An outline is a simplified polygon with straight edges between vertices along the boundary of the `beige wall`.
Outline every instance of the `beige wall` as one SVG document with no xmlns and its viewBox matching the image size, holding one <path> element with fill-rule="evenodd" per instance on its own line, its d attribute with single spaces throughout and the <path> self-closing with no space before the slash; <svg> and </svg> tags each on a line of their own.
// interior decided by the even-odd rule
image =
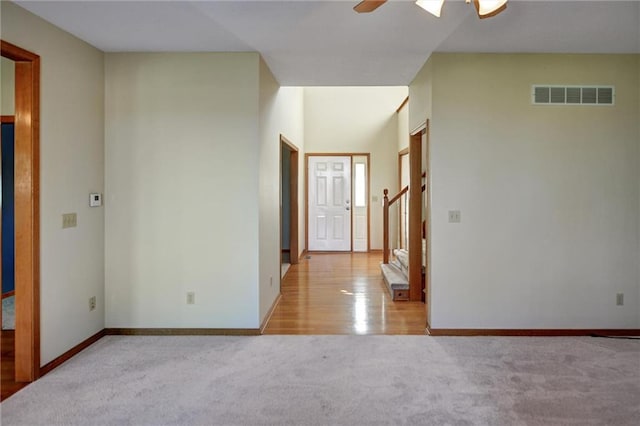
<svg viewBox="0 0 640 426">
<path fill-rule="evenodd" d="M 41 363 L 45 364 L 104 328 L 104 208 L 89 208 L 89 193 L 104 191 L 104 71 L 103 53 L 12 3 L 3 1 L 1 5 L 2 39 L 41 56 L 40 196 L 41 338 Z M 61 214 L 76 211 L 78 227 L 69 229 L 61 229 Z M 97 309 L 90 312 L 88 306 L 90 296 L 97 296 Z"/>
<path fill-rule="evenodd" d="M 370 203 L 371 221 L 370 225 L 371 249 L 382 249 L 382 207 L 383 189 L 387 188 L 394 193 L 398 185 L 397 149 L 398 145 L 398 123 L 396 110 L 407 95 L 407 87 L 313 87 L 304 89 L 305 123 L 304 129 L 305 137 L 305 151 L 309 153 L 370 153 Z M 396 241 L 393 235 L 390 241 Z"/>
<path fill-rule="evenodd" d="M 432 70 L 433 62 L 430 58 L 423 66 L 409 86 L 409 127 L 410 133 L 426 122 L 424 120 L 432 118 Z"/>
<path fill-rule="evenodd" d="M 106 265 L 107 327 L 254 328 L 258 327 L 259 185 L 260 150 L 258 118 L 259 108 L 259 57 L 257 53 L 167 53 L 117 54 L 106 54 L 106 229 Z M 186 305 L 186 293 L 195 291 L 195 305 Z"/>
<path fill-rule="evenodd" d="M 398 133 L 398 152 L 408 148 L 409 146 L 410 133 L 409 120 L 409 106 L 408 102 L 405 106 L 398 111 L 398 127 L 397 125 Z"/>
<path fill-rule="evenodd" d="M 299 250 L 304 249 L 304 175 L 303 88 L 280 87 L 266 64 L 262 59 L 260 65 L 260 165 L 260 209 L 259 234 L 260 266 L 259 277 L 260 309 L 259 318 L 262 323 L 280 292 L 280 154 L 280 134 L 299 148 L 299 200 L 300 204 L 299 215 Z M 299 256 L 300 253 L 292 253 L 291 256 Z"/>
<path fill-rule="evenodd" d="M 433 101 L 431 143 L 432 191 L 432 280 L 431 327 L 442 328 L 627 328 L 640 326 L 638 257 L 640 250 L 639 218 L 640 214 L 639 107 L 639 55 L 555 55 L 435 54 L 430 58 Z M 615 106 L 532 106 L 530 96 L 531 84 L 615 85 L 617 94 Z M 411 85 L 411 101 L 425 102 L 430 93 Z M 462 223 L 448 224 L 447 210 L 461 210 Z M 625 306 L 615 306 L 617 292 L 625 293 Z"/>
<path fill-rule="evenodd" d="M 640 82 L 638 84 L 637 111 L 637 115 L 636 122 L 637 126 L 638 138 L 640 141 Z M 640 56 L 636 56 L 637 65 L 637 69 L 638 79 L 640 80 Z M 638 251 L 638 259 L 637 263 L 638 271 L 638 275 L 640 278 L 640 248 Z M 639 214 L 637 220 L 638 224 L 637 227 L 640 241 L 640 216 Z M 640 304 L 640 281 L 638 287 L 638 294 L 639 306 Z M 637 8 L 638 18 L 640 21 L 640 6 Z M 640 165 L 640 147 L 637 154 L 638 156 L 638 162 Z M 640 210 L 640 195 L 639 193 L 638 200 L 639 205 L 638 209 Z M 640 317 L 640 311 L 637 315 Z M 640 309 L 638 307 L 638 312 Z M 640 324 L 640 319 L 638 320 Z"/>
<path fill-rule="evenodd" d="M 12 60 L 2 57 L 0 63 L 0 74 L 1 78 L 0 95 L 0 115 L 14 115 L 15 109 L 15 68 L 14 63 Z"/>
</svg>

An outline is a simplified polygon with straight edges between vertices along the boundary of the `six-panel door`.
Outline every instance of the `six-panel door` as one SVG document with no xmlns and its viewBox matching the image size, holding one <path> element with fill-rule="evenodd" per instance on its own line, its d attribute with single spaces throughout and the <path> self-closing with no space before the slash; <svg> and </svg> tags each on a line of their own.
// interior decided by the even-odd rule
<svg viewBox="0 0 640 426">
<path fill-rule="evenodd" d="M 351 157 L 333 156 L 310 156 L 308 165 L 309 186 L 308 190 L 309 204 L 309 232 L 308 251 L 351 251 L 351 211 L 352 207 L 351 192 Z"/>
</svg>

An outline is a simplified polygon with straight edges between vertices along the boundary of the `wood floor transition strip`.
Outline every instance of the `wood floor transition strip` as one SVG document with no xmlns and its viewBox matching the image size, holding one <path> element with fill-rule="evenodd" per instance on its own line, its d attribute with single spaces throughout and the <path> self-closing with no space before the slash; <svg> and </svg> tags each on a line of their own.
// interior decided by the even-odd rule
<svg viewBox="0 0 640 426">
<path fill-rule="evenodd" d="M 264 334 L 264 331 L 267 326 L 268 323 L 271 318 L 276 307 L 280 301 L 282 297 L 282 293 L 279 293 L 268 312 L 263 321 L 260 328 L 260 334 Z"/>
</svg>

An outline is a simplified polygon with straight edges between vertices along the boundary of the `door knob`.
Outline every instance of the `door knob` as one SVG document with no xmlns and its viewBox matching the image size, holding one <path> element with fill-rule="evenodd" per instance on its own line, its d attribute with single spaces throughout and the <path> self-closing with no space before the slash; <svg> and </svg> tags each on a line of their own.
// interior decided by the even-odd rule
<svg viewBox="0 0 640 426">
<path fill-rule="evenodd" d="M 346 210 L 348 211 L 351 209 L 348 207 L 346 207 Z"/>
</svg>

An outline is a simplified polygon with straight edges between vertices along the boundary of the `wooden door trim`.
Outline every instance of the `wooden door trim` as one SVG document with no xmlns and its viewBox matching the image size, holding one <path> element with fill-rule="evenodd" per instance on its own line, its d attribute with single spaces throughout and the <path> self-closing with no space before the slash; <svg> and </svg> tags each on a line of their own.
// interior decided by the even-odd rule
<svg viewBox="0 0 640 426">
<path fill-rule="evenodd" d="M 280 137 L 280 182 L 282 182 L 282 145 L 286 145 L 291 150 L 290 167 L 290 233 L 290 240 L 289 244 L 290 250 L 290 264 L 295 264 L 299 263 L 299 150 L 297 146 L 281 134 Z M 280 264 L 282 264 L 282 232 L 280 232 Z M 282 208 L 280 208 L 280 226 L 282 226 Z M 280 206 L 282 206 L 282 192 L 280 189 Z"/>
<path fill-rule="evenodd" d="M 431 178 L 430 157 L 430 123 L 428 119 L 410 135 L 410 194 L 409 219 L 409 229 L 422 229 L 422 190 L 421 186 L 422 172 L 422 138 L 424 134 L 426 139 L 425 190 L 425 218 L 427 225 L 425 230 L 426 246 L 426 257 L 424 290 L 426 294 L 425 302 L 429 313 L 430 282 L 431 234 L 431 212 L 430 189 Z M 410 232 L 409 239 L 409 268 L 410 300 L 420 301 L 425 293 L 423 292 L 421 271 L 422 263 L 422 232 Z M 410 266 L 419 262 L 420 268 Z M 419 198 L 412 203 L 414 197 Z"/>
<path fill-rule="evenodd" d="M 15 360 L 16 381 L 29 382 L 37 379 L 39 375 L 40 359 L 40 315 L 39 224 L 39 132 L 40 92 L 40 56 L 5 41 L 0 40 L 0 55 L 15 61 L 15 180 L 16 184 L 15 196 L 16 240 L 15 249 L 16 253 L 15 260 L 16 317 Z"/>
<path fill-rule="evenodd" d="M 350 157 L 352 166 L 353 164 L 353 157 L 359 156 L 363 156 L 367 157 L 367 240 L 367 252 L 371 251 L 370 246 L 371 241 L 370 234 L 371 225 L 370 212 L 371 197 L 370 190 L 370 174 L 371 162 L 370 153 L 346 152 L 348 153 L 305 153 L 305 208 L 305 251 L 312 252 L 309 248 L 308 237 L 309 219 L 308 221 L 309 209 L 309 200 L 308 196 L 309 186 L 309 157 L 318 156 Z M 353 253 L 353 214 L 351 214 L 351 251 L 349 252 Z M 353 169 L 351 181 L 353 182 Z M 351 194 L 351 200 L 353 200 L 353 194 Z"/>
<path fill-rule="evenodd" d="M 0 282 L 3 275 L 2 261 L 3 257 L 2 244 L 2 227 L 1 225 L 3 216 L 0 208 Z M 2 305 L 0 302 L 0 332 L 1 334 L 3 324 L 2 320 L 3 314 Z M 2 150 L 0 150 L 0 166 L 2 159 Z M 14 290 L 11 292 L 13 296 L 15 293 L 15 281 L 14 283 Z M 0 139 L 1 141 L 2 134 L 1 125 L 0 128 Z M 5 296 L 1 290 L 0 293 L 2 293 L 2 300 Z M 1 124 L 5 124 L 3 120 Z M 0 178 L 2 174 L 0 171 Z M 3 119 L 6 116 L 2 116 Z M 15 340 L 15 333 L 14 338 Z M 0 189 L 1 192 L 1 186 Z"/>
<path fill-rule="evenodd" d="M 410 177 L 409 184 L 409 239 L 408 243 L 409 269 L 408 279 L 409 283 L 409 299 L 412 301 L 422 301 L 422 287 L 421 283 L 422 279 L 422 233 L 417 230 L 421 230 L 422 214 L 422 193 L 421 186 L 422 164 L 421 146 L 422 142 L 422 132 L 411 134 L 410 139 L 409 173 Z"/>
<path fill-rule="evenodd" d="M 424 237 L 426 240 L 426 256 L 424 276 L 425 276 L 424 287 L 425 304 L 429 307 L 430 287 L 430 281 L 431 248 L 431 195 L 430 191 L 431 187 L 430 146 L 430 120 L 427 118 L 425 128 L 423 131 L 426 139 L 425 150 L 425 190 L 424 194 L 425 204 L 425 215 L 426 225 L 424 229 Z M 428 309 L 427 316 L 429 318 L 430 309 Z"/>
<path fill-rule="evenodd" d="M 366 193 L 367 199 L 367 252 L 371 252 L 371 238 L 370 234 L 371 226 L 371 201 L 372 197 L 371 196 L 370 185 L 371 179 L 370 175 L 371 163 L 370 153 L 366 153 L 367 161 L 367 195 Z"/>
<path fill-rule="evenodd" d="M 408 104 L 409 100 L 409 96 L 406 96 L 406 97 L 400 105 L 396 110 L 396 113 L 398 113 Z"/>
</svg>

